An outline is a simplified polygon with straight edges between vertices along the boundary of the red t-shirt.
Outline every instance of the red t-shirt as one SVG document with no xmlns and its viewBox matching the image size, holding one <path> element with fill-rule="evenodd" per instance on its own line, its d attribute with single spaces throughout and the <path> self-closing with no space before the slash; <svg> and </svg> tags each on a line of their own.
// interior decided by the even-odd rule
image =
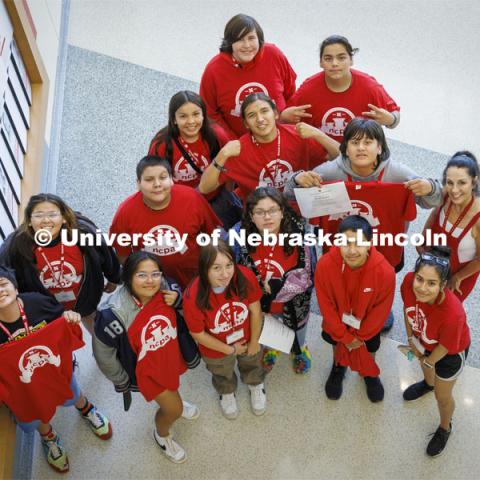
<svg viewBox="0 0 480 480">
<path fill-rule="evenodd" d="M 285 182 L 294 171 L 311 169 L 326 161 L 327 153 L 323 146 L 312 139 L 302 139 L 297 133 L 293 125 L 277 125 L 280 138 L 280 154 L 278 158 L 279 145 L 278 136 L 271 142 L 262 144 L 255 141 L 249 133 L 240 137 L 241 151 L 239 156 L 228 158 L 225 167 L 228 171 L 220 173 L 219 182 L 223 183 L 229 179 L 237 183 L 240 197 L 244 200 L 253 191 L 260 186 L 273 186 L 283 192 Z"/>
<path fill-rule="evenodd" d="M 428 351 L 432 351 L 440 344 L 448 349 L 450 355 L 462 352 L 470 345 L 470 334 L 465 311 L 461 302 L 449 289 L 445 288 L 445 298 L 439 305 L 437 300 L 433 305 L 417 301 L 413 289 L 414 272 L 409 272 L 405 277 L 401 286 L 401 292 L 405 313 L 410 324 L 414 335 Z"/>
<path fill-rule="evenodd" d="M 273 44 L 265 43 L 254 59 L 246 65 L 240 65 L 233 58 L 231 54 L 225 53 L 219 53 L 208 63 L 201 78 L 200 89 L 200 94 L 207 106 L 208 115 L 225 129 L 232 139 L 237 138 L 246 132 L 241 116 L 240 109 L 244 98 L 252 93 L 263 92 L 275 101 L 277 108 L 280 112 L 285 108 L 286 102 L 294 93 L 296 88 L 295 84 L 296 74 L 283 53 Z"/>
<path fill-rule="evenodd" d="M 39 247 L 35 249 L 35 255 L 37 263 L 37 269 L 40 280 L 45 288 L 57 301 L 63 305 L 66 310 L 74 309 L 82 283 L 84 268 L 84 262 L 82 253 L 78 246 L 67 246 L 59 242 L 55 245 L 50 247 Z M 62 249 L 63 251 L 63 263 L 62 260 Z"/>
<path fill-rule="evenodd" d="M 118 241 L 113 242 L 118 256 L 127 256 L 133 251 L 143 250 L 151 252 L 161 257 L 162 268 L 165 274 L 177 280 L 180 284 L 184 288 L 197 273 L 198 267 L 198 259 L 200 248 L 197 243 L 196 238 L 200 232 L 211 234 L 221 223 L 205 199 L 197 192 L 191 188 L 180 185 L 173 185 L 171 192 L 171 200 L 169 205 L 161 210 L 153 210 L 145 205 L 140 192 L 133 194 L 121 203 L 115 215 L 109 233 L 145 234 L 150 233 L 161 240 L 160 245 L 156 244 L 152 246 L 144 245 L 144 239 L 140 240 L 138 246 L 129 247 L 119 245 Z M 175 240 L 173 236 L 169 240 L 168 231 L 182 238 L 186 234 L 186 241 L 184 246 Z"/>
<path fill-rule="evenodd" d="M 73 398 L 73 394 L 70 387 L 73 369 L 72 360 L 72 352 L 84 346 L 81 329 L 79 325 L 70 324 L 62 317 L 42 328 L 17 341 L 11 342 L 0 346 L 0 403 L 4 402 L 20 422 L 30 422 L 37 420 L 47 423 L 52 419 L 58 406 Z"/>
<path fill-rule="evenodd" d="M 304 119 L 304 121 L 320 129 L 328 135 L 341 143 L 344 130 L 349 121 L 358 116 L 362 116 L 362 112 L 369 111 L 368 103 L 391 112 L 400 110 L 400 108 L 384 89 L 382 85 L 378 83 L 374 77 L 351 68 L 352 82 L 349 88 L 343 92 L 333 92 L 326 86 L 324 71 L 307 78 L 288 102 L 288 106 L 311 104 L 311 108 L 306 111 L 313 117 Z"/>
<path fill-rule="evenodd" d="M 128 335 L 129 341 L 137 357 L 136 376 L 139 389 L 147 401 L 151 401 L 166 389 L 173 391 L 178 390 L 180 375 L 186 371 L 186 366 L 181 355 L 178 340 L 176 318 L 174 309 L 166 305 L 163 298 L 163 294 L 160 292 L 141 309 L 128 329 Z"/>
<path fill-rule="evenodd" d="M 172 143 L 172 165 L 173 179 L 175 183 L 195 188 L 197 187 L 200 181 L 201 174 L 197 173 L 183 156 L 182 153 L 173 140 Z M 204 171 L 212 161 L 208 143 L 200 136 L 198 140 L 192 143 L 183 142 L 182 146 L 190 156 L 200 170 Z M 220 149 L 227 143 L 229 139 L 223 128 L 215 124 L 212 126 L 215 132 L 219 145 Z M 149 149 L 149 155 L 153 155 L 165 157 L 166 149 L 165 143 L 152 143 Z M 180 143 L 182 139 L 178 139 Z"/>
<path fill-rule="evenodd" d="M 195 303 L 198 290 L 199 278 L 195 279 L 185 294 L 183 303 L 185 320 L 191 333 L 200 333 L 205 331 L 226 344 L 228 338 L 232 333 L 243 330 L 243 339 L 248 342 L 250 338 L 250 318 L 249 305 L 260 300 L 263 295 L 255 275 L 248 268 L 239 265 L 238 267 L 246 278 L 248 286 L 248 293 L 246 298 L 240 299 L 236 294 L 227 299 L 225 292 L 218 294 L 211 292 L 209 299 L 212 310 L 200 310 Z M 222 358 L 226 354 L 199 345 L 200 352 L 204 356 L 211 358 Z M 234 341 L 240 341 L 239 337 Z"/>
<path fill-rule="evenodd" d="M 320 224 L 325 233 L 335 234 L 342 219 L 349 215 L 357 214 L 366 218 L 378 234 L 390 233 L 394 235 L 405 232 L 406 223 L 416 218 L 416 207 L 413 194 L 400 183 L 374 182 L 344 182 L 353 207 L 350 212 L 321 217 Z M 395 244 L 385 246 L 377 245 L 377 250 L 384 255 L 387 260 L 394 268 L 401 263 L 403 247 Z M 324 251 L 329 250 L 324 245 Z"/>
<path fill-rule="evenodd" d="M 269 246 L 261 245 L 256 247 L 255 252 L 250 253 L 251 258 L 253 259 L 263 281 L 270 281 L 271 279 L 282 280 L 286 273 L 296 267 L 298 260 L 298 248 L 295 248 L 294 252 L 289 256 L 286 255 L 282 246 Z M 269 313 L 279 314 L 283 314 L 283 303 L 273 301 L 271 304 Z"/>
</svg>

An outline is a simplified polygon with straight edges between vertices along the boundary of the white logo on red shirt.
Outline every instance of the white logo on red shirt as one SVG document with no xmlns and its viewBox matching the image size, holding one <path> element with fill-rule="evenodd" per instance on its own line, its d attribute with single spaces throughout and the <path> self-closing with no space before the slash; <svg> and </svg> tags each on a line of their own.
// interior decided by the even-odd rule
<svg viewBox="0 0 480 480">
<path fill-rule="evenodd" d="M 53 273 L 48 265 L 45 265 L 41 271 L 39 276 L 43 286 L 47 289 L 56 288 L 60 288 L 64 289 L 72 286 L 72 284 L 80 284 L 82 276 L 78 275 L 72 264 L 66 261 L 63 262 L 63 276 L 61 267 L 62 263 L 60 260 L 51 261 L 50 263 Z"/>
<path fill-rule="evenodd" d="M 177 338 L 177 331 L 175 327 L 173 327 L 171 321 L 166 316 L 160 315 L 156 315 L 151 317 L 147 324 L 143 327 L 141 335 L 141 350 L 138 357 L 138 361 L 142 360 L 149 351 L 154 351 L 165 346 L 170 340 Z"/>
<path fill-rule="evenodd" d="M 230 115 L 237 117 L 241 117 L 241 105 L 247 96 L 253 93 L 264 93 L 268 96 L 269 95 L 268 91 L 266 87 L 260 83 L 256 82 L 251 82 L 241 86 L 238 90 L 235 97 L 235 109 L 231 110 Z"/>
<path fill-rule="evenodd" d="M 148 245 L 144 246 L 143 250 L 153 253 L 159 256 L 166 256 L 178 253 L 184 254 L 188 250 L 187 246 L 180 243 L 179 241 L 182 237 L 177 229 L 169 225 L 157 225 L 149 230 L 147 235 L 155 239 L 155 245 Z"/>
<path fill-rule="evenodd" d="M 24 383 L 30 383 L 35 369 L 42 367 L 48 364 L 53 365 L 57 367 L 60 366 L 61 360 L 60 355 L 54 355 L 52 351 L 49 347 L 41 345 L 31 347 L 24 352 L 20 358 L 18 366 L 21 373 L 20 380 Z"/>
<path fill-rule="evenodd" d="M 259 175 L 259 187 L 263 187 L 268 186 L 273 187 L 277 189 L 283 189 L 284 186 L 288 178 L 293 171 L 293 169 L 290 163 L 283 160 L 277 159 L 269 162 L 261 171 Z"/>
<path fill-rule="evenodd" d="M 177 181 L 188 182 L 196 179 L 199 175 L 182 155 L 174 167 L 174 179 Z M 209 164 L 207 159 L 203 156 L 193 151 L 193 156 L 195 157 L 196 163 L 201 170 L 203 170 L 208 167 Z"/>
<path fill-rule="evenodd" d="M 330 215 L 328 219 L 330 221 L 339 220 L 343 219 L 348 216 L 353 215 L 359 215 L 365 218 L 369 222 L 372 227 L 376 227 L 380 224 L 380 220 L 376 217 L 374 215 L 372 206 L 368 203 L 363 201 L 357 200 L 351 200 L 352 209 L 348 212 L 339 213 Z"/>
<path fill-rule="evenodd" d="M 214 329 L 210 329 L 211 332 L 215 334 L 223 333 L 243 324 L 248 319 L 248 309 L 246 305 L 240 302 L 224 303 L 217 311 L 214 321 L 215 325 Z M 233 319 L 230 317 L 232 312 L 233 314 Z M 231 306 L 233 311 L 231 312 Z"/>
<path fill-rule="evenodd" d="M 326 112 L 323 117 L 320 129 L 325 133 L 330 136 L 342 137 L 345 129 L 347 125 L 355 116 L 351 111 L 345 108 L 341 107 L 333 107 Z"/>
<path fill-rule="evenodd" d="M 268 265 L 268 270 L 270 273 L 269 278 L 281 279 L 285 276 L 285 272 L 281 264 L 276 261 L 272 259 L 270 259 L 266 261 L 260 260 L 255 261 L 254 263 L 257 268 L 260 266 L 261 267 L 265 267 L 266 262 Z"/>
<path fill-rule="evenodd" d="M 427 324 L 427 319 L 424 313 L 420 307 L 411 306 L 406 308 L 405 311 L 409 322 L 415 332 L 419 333 L 423 341 L 428 344 L 432 344 L 439 343 L 435 340 L 432 340 L 428 338 L 426 334 Z"/>
</svg>

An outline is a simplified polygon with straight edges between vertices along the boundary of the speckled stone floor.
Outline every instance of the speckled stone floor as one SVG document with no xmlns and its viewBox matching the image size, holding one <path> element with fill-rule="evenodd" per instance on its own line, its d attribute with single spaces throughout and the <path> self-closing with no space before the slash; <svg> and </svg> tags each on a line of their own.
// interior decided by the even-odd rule
<svg viewBox="0 0 480 480">
<path fill-rule="evenodd" d="M 114 426 L 114 436 L 110 442 L 95 439 L 73 409 L 60 409 L 54 423 L 69 451 L 71 462 L 70 478 L 160 478 L 164 479 L 311 478 L 468 478 L 477 466 L 476 457 L 480 447 L 478 405 L 480 398 L 480 376 L 479 359 L 477 310 L 478 290 L 466 302 L 473 338 L 469 364 L 456 389 L 455 433 L 442 459 L 432 460 L 423 454 L 429 435 L 439 423 L 433 395 L 413 404 L 404 404 L 401 390 L 420 377 L 419 367 L 408 362 L 396 349 L 397 341 L 405 338 L 399 294 L 394 302 L 395 326 L 383 343 L 378 356 L 386 392 L 385 401 L 375 406 L 368 401 L 363 383 L 356 374 L 348 374 L 342 399 L 337 402 L 326 400 L 323 390 L 331 362 L 331 350 L 320 338 L 319 316 L 313 316 L 308 335 L 314 366 L 308 376 L 300 377 L 292 373 L 287 356 L 283 356 L 267 380 L 268 412 L 260 419 L 250 413 L 246 387 L 241 385 L 238 395 L 241 414 L 235 422 L 221 417 L 217 398 L 210 383 L 210 377 L 203 364 L 183 377 L 181 390 L 185 397 L 198 403 L 203 411 L 197 422 L 180 421 L 175 427 L 176 436 L 187 450 L 190 459 L 183 465 L 175 466 L 163 458 L 152 438 L 154 405 L 145 403 L 141 395 L 136 395 L 131 412 L 123 413 L 121 398 L 97 369 L 89 346 L 79 353 L 81 384 L 85 391 L 110 417 Z M 139 158 L 145 154 L 150 138 L 165 121 L 165 109 L 171 94 L 182 88 L 197 88 L 194 83 L 76 47 L 70 46 L 62 123 L 59 171 L 57 190 L 71 205 L 97 221 L 100 226 L 107 228 L 118 203 L 134 189 L 134 167 Z M 438 177 L 446 160 L 446 156 L 391 140 L 392 157 L 426 176 Z M 37 437 L 33 479 L 52 478 L 52 473 L 41 456 Z M 428 213 L 419 209 L 417 220 L 409 228 L 419 232 Z M 415 257 L 414 248 L 407 248 L 405 272 L 412 267 Z"/>
</svg>

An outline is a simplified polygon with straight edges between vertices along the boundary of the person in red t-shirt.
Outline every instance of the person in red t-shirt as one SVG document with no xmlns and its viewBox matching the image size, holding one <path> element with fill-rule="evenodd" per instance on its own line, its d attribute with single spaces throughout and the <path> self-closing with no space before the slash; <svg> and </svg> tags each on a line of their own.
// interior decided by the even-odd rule
<svg viewBox="0 0 480 480">
<path fill-rule="evenodd" d="M 413 401 L 434 390 L 440 417 L 440 425 L 427 446 L 426 453 L 433 457 L 440 455 L 445 447 L 452 429 L 452 418 L 455 407 L 454 399 L 452 394 L 454 386 L 464 367 L 470 344 L 470 334 L 465 311 L 461 302 L 447 286 L 450 274 L 449 247 L 433 247 L 430 253 L 421 253 L 416 262 L 414 271 L 406 275 L 401 287 L 401 293 L 404 304 L 405 325 L 410 349 L 418 359 L 424 375 L 423 380 L 408 387 L 403 393 L 403 398 L 407 401 Z"/>
<path fill-rule="evenodd" d="M 22 225 L 6 239 L 0 250 L 0 262 L 15 269 L 21 293 L 34 291 L 52 296 L 67 309 L 71 309 L 81 314 L 84 326 L 92 333 L 96 308 L 104 291 L 109 293 L 113 291 L 120 280 L 120 265 L 113 249 L 102 240 L 101 244 L 87 245 L 79 241 L 81 234 L 95 235 L 98 231 L 96 225 L 83 215 L 72 210 L 62 198 L 50 193 L 40 193 L 31 197 L 25 209 Z"/>
<path fill-rule="evenodd" d="M 263 92 L 274 100 L 280 112 L 284 109 L 288 100 L 296 90 L 296 75 L 284 54 L 274 44 L 264 43 L 263 31 L 255 19 L 247 15 L 239 14 L 229 20 L 225 28 L 224 36 L 219 52 L 206 66 L 200 82 L 200 95 L 206 102 L 209 116 L 225 129 L 232 139 L 238 138 L 246 131 L 240 115 L 241 105 L 245 97 L 254 92 Z"/>
<path fill-rule="evenodd" d="M 232 250 L 224 241 L 220 240 L 218 246 L 210 245 L 202 248 L 199 260 L 199 276 L 194 280 L 185 293 L 184 300 L 184 309 L 185 319 L 192 336 L 199 344 L 201 354 L 207 368 L 212 374 L 212 384 L 220 396 L 220 403 L 223 415 L 229 419 L 235 419 L 239 413 L 234 392 L 237 387 L 237 377 L 233 369 L 237 361 L 242 381 L 249 386 L 252 410 L 255 415 L 263 415 L 266 410 L 266 398 L 264 386 L 265 371 L 262 366 L 262 350 L 259 340 L 262 324 L 262 315 L 260 303 L 262 293 L 255 275 L 245 267 L 236 265 Z"/>
<path fill-rule="evenodd" d="M 180 293 L 171 289 L 163 277 L 160 258 L 150 253 L 142 251 L 133 253 L 126 259 L 122 274 L 124 284 L 109 299 L 110 312 L 103 314 L 104 328 L 114 340 L 107 345 L 102 342 L 97 329 L 95 333 L 94 352 L 98 365 L 108 378 L 116 381 L 115 390 L 127 394 L 134 380 L 136 384 L 134 390 L 139 390 L 148 402 L 153 400 L 160 406 L 155 415 L 154 438 L 167 458 L 174 463 L 183 463 L 186 459 L 185 450 L 173 438 L 171 431 L 173 425 L 180 416 L 190 420 L 197 419 L 200 413 L 196 405 L 183 401 L 179 393 L 180 377 L 187 369 L 180 350 L 178 337 L 177 318 L 174 307 L 180 303 Z M 108 325 L 105 318 L 112 318 Z M 134 353 L 132 357 L 129 346 Z"/>
<path fill-rule="evenodd" d="M 295 332 L 295 339 L 291 350 L 294 372 L 301 374 L 307 373 L 311 366 L 311 357 L 306 341 L 307 328 L 310 310 L 310 301 L 313 288 L 313 277 L 315 254 L 314 247 L 290 245 L 288 238 L 282 246 L 278 239 L 283 235 L 291 235 L 302 236 L 305 230 L 305 226 L 301 218 L 295 213 L 281 193 L 273 187 L 259 187 L 247 198 L 244 219 L 236 230 L 244 229 L 247 238 L 252 234 L 261 234 L 265 232 L 276 237 L 278 244 L 273 246 L 261 245 L 255 247 L 248 244 L 244 246 L 236 246 L 238 262 L 248 267 L 255 273 L 264 293 L 261 300 L 262 310 L 265 314 L 271 314 Z M 280 352 L 267 347 L 264 351 L 263 362 L 264 367 L 268 372 L 272 369 Z"/>
<path fill-rule="evenodd" d="M 449 286 L 462 302 L 466 299 L 473 289 L 480 273 L 480 203 L 478 182 L 480 175 L 478 163 L 475 156 L 469 151 L 455 152 L 443 172 L 443 183 L 446 194 L 442 205 L 433 210 L 424 227 L 424 235 L 429 228 L 433 234 L 445 234 L 447 239 L 447 245 L 453 251 L 450 259 L 452 275 L 449 281 Z M 418 247 L 418 252 L 424 251 L 424 247 Z"/>
<path fill-rule="evenodd" d="M 53 297 L 35 292 L 24 293 L 18 294 L 16 278 L 13 270 L 0 266 L 0 348 L 7 345 L 11 342 L 20 342 L 27 337 L 63 316 L 67 322 L 76 324 L 80 323 L 81 317 L 78 313 L 70 310 L 65 312 L 63 308 Z M 61 443 L 58 435 L 53 429 L 49 421 L 36 419 L 32 421 L 17 421 L 20 428 L 27 433 L 37 430 L 41 436 L 42 447 L 49 465 L 58 472 L 63 473 L 69 471 L 69 463 L 67 454 Z M 94 433 L 102 440 L 108 440 L 112 435 L 112 428 L 108 418 L 99 412 L 94 404 L 89 401 L 82 392 L 73 372 L 70 386 L 71 396 L 63 405 L 68 406 L 74 405 Z M 44 347 L 41 353 L 31 356 L 32 368 L 41 368 L 45 363 L 38 355 L 53 353 Z M 10 390 L 8 393 L 11 397 L 15 393 Z M 76 343 L 84 344 L 78 338 Z"/>
<path fill-rule="evenodd" d="M 393 303 L 395 287 L 395 273 L 393 268 L 375 247 L 368 244 L 372 241 L 373 229 L 366 219 L 358 215 L 351 215 L 342 220 L 338 228 L 338 233 L 342 233 L 345 241 L 343 245 L 333 247 L 319 259 L 315 274 L 315 285 L 319 307 L 323 318 L 322 329 L 322 338 L 333 346 L 334 359 L 332 369 L 325 386 L 325 391 L 328 398 L 336 401 L 342 394 L 342 385 L 347 366 L 358 372 L 364 378 L 368 398 L 373 402 L 383 401 L 384 389 L 379 376 L 380 371 L 374 359 L 376 353 L 380 346 L 380 332 Z"/>
<path fill-rule="evenodd" d="M 234 181 L 238 186 L 240 196 L 243 202 L 249 194 L 259 186 L 272 186 L 282 191 L 289 176 L 297 169 L 313 168 L 331 158 L 337 157 L 339 144 L 319 130 L 304 123 L 300 123 L 295 126 L 277 124 L 278 114 L 277 108 L 272 99 L 263 93 L 254 93 L 246 97 L 241 107 L 241 115 L 249 133 L 243 135 L 240 139 L 228 142 L 221 150 L 216 158 L 203 174 L 199 186 L 200 191 L 205 194 L 213 191 L 227 180 Z"/>
<path fill-rule="evenodd" d="M 345 37 L 338 35 L 332 35 L 324 40 L 320 46 L 320 65 L 323 71 L 314 75 L 306 80 L 288 102 L 289 107 L 281 115 L 282 122 L 295 123 L 302 120 L 320 129 L 333 138 L 341 142 L 343 137 L 343 132 L 349 121 L 358 116 L 364 116 L 375 120 L 388 128 L 395 128 L 400 122 L 400 108 L 377 81 L 369 75 L 350 68 L 353 64 L 353 57 L 359 49 L 354 48 Z"/>
<path fill-rule="evenodd" d="M 223 128 L 208 119 L 205 103 L 198 94 L 188 90 L 177 92 L 170 100 L 168 112 L 168 124 L 157 133 L 151 142 L 148 155 L 155 155 L 167 159 L 170 163 L 173 173 L 173 183 L 197 188 L 200 181 L 201 174 L 217 155 L 220 149 L 227 143 L 229 139 Z M 220 188 L 205 196 L 215 212 L 222 221 L 224 227 L 228 229 L 240 219 L 240 212 L 232 207 L 231 186 L 227 188 Z"/>
<path fill-rule="evenodd" d="M 221 223 L 206 200 L 200 194 L 190 187 L 173 184 L 171 165 L 167 160 L 154 156 L 146 156 L 138 163 L 136 168 L 138 192 L 129 196 L 119 206 L 112 221 L 110 230 L 111 234 L 128 234 L 132 242 L 129 246 L 122 245 L 117 235 L 113 245 L 122 262 L 133 251 L 143 249 L 161 257 L 162 269 L 167 275 L 178 282 L 184 289 L 197 273 L 200 247 L 197 242 L 197 235 L 201 233 L 211 234 Z"/>
</svg>

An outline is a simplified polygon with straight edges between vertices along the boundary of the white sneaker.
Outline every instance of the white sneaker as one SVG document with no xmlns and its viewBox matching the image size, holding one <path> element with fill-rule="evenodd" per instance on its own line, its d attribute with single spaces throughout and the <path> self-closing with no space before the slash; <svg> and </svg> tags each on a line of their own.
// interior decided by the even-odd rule
<svg viewBox="0 0 480 480">
<path fill-rule="evenodd" d="M 183 406 L 182 418 L 189 420 L 193 420 L 197 419 L 200 415 L 200 411 L 197 405 L 188 402 L 184 400 L 182 400 Z"/>
<path fill-rule="evenodd" d="M 263 382 L 261 384 L 254 386 L 249 386 L 250 392 L 250 397 L 252 410 L 254 414 L 258 416 L 263 415 L 266 411 L 267 401 Z"/>
<path fill-rule="evenodd" d="M 232 420 L 237 418 L 238 414 L 238 409 L 236 400 L 234 392 L 229 394 L 220 395 L 220 403 L 223 415 L 228 419 Z"/>
<path fill-rule="evenodd" d="M 161 450 L 168 459 L 174 463 L 179 464 L 185 462 L 186 458 L 187 458 L 185 450 L 174 440 L 171 434 L 166 437 L 161 437 L 157 432 L 156 426 L 153 432 L 155 441 L 159 446 Z"/>
</svg>

